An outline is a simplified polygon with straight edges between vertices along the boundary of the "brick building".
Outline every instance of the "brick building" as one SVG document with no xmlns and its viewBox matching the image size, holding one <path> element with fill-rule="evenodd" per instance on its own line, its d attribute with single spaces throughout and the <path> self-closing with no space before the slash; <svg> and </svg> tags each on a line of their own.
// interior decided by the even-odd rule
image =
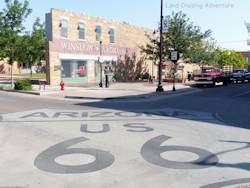
<svg viewBox="0 0 250 188">
<path fill-rule="evenodd" d="M 1 60 L 0 63 L 0 74 L 10 74 L 11 72 L 11 67 L 7 62 L 6 60 Z M 17 74 L 20 73 L 21 69 L 20 71 L 20 67 L 17 66 L 19 65 L 15 62 L 13 65 L 13 74 Z"/>
<path fill-rule="evenodd" d="M 51 85 L 59 84 L 62 79 L 66 83 L 77 84 L 94 83 L 98 83 L 100 79 L 100 72 L 101 64 L 103 69 L 110 68 L 115 64 L 118 58 L 126 54 L 131 54 L 135 53 L 139 56 L 140 51 L 139 46 L 146 44 L 148 39 L 145 34 L 151 35 L 152 30 L 139 27 L 124 23 L 119 23 L 97 17 L 91 17 L 78 13 L 74 13 L 56 9 L 51 9 L 50 13 L 46 13 L 46 33 L 48 41 L 47 48 L 47 80 Z"/>
</svg>

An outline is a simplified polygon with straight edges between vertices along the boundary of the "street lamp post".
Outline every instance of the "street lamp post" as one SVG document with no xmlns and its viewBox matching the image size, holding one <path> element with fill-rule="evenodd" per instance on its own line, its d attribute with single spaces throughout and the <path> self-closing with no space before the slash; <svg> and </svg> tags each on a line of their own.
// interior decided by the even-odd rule
<svg viewBox="0 0 250 188">
<path fill-rule="evenodd" d="M 154 29 L 154 32 L 152 34 L 152 39 L 154 44 L 153 51 L 152 66 L 152 84 L 154 81 L 154 65 L 156 58 L 154 57 L 155 55 L 155 51 L 154 47 L 155 49 L 155 44 L 158 44 L 156 43 L 157 39 L 157 33 Z"/>
<path fill-rule="evenodd" d="M 102 41 L 100 41 L 100 48 L 99 52 L 100 50 L 100 55 L 98 59 L 99 62 L 98 62 L 100 66 L 100 80 L 99 87 L 103 87 L 102 73 L 103 72 L 102 67 L 102 62 L 101 58 L 102 54 Z"/>
<path fill-rule="evenodd" d="M 176 65 L 177 67 L 176 63 L 174 63 L 174 67 L 173 78 L 173 87 L 172 91 L 176 91 L 175 82 L 176 84 L 175 80 L 176 82 L 176 75 L 175 77 L 176 71 Z"/>
<path fill-rule="evenodd" d="M 158 79 L 158 86 L 156 90 L 158 92 L 163 92 L 164 90 L 162 84 L 162 67 L 163 51 L 163 34 L 162 36 L 163 32 L 163 0 L 161 0 L 161 8 L 160 23 L 160 60 L 158 70 L 159 74 L 157 75 L 159 76 Z"/>
</svg>

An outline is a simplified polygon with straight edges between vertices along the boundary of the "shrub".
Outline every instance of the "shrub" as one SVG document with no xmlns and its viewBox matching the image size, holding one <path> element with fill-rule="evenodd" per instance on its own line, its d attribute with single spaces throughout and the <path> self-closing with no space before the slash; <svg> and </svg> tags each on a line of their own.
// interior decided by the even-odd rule
<svg viewBox="0 0 250 188">
<path fill-rule="evenodd" d="M 146 70 L 145 62 L 145 58 L 143 57 L 142 57 L 138 59 L 134 53 L 132 56 L 127 53 L 125 55 L 120 57 L 117 62 L 114 73 L 114 76 L 117 81 L 136 81 L 140 79 L 141 77 L 141 75 L 145 74 Z"/>
<path fill-rule="evenodd" d="M 29 80 L 19 80 L 15 82 L 15 90 L 32 90 L 32 86 Z"/>
</svg>

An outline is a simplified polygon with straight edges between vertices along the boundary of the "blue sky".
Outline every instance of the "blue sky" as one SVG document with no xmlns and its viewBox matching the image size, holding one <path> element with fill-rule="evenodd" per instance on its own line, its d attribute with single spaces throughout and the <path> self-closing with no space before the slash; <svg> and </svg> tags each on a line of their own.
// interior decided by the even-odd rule
<svg viewBox="0 0 250 188">
<path fill-rule="evenodd" d="M 164 14 L 171 14 L 172 11 L 182 11 L 187 14 L 194 23 L 202 28 L 203 31 L 210 29 L 213 31 L 213 38 L 215 38 L 219 45 L 225 48 L 237 50 L 250 50 L 250 46 L 245 45 L 248 37 L 249 37 L 243 21 L 250 21 L 250 1 L 246 0 L 164 0 Z M 69 0 L 30 0 L 30 5 L 33 11 L 25 24 L 27 28 L 31 28 L 32 25 L 36 17 L 40 17 L 43 21 L 46 12 L 49 12 L 50 8 L 58 8 L 75 12 L 83 12 L 91 16 L 98 16 L 109 19 L 113 19 L 120 22 L 125 21 L 132 24 L 154 29 L 157 25 L 160 15 L 160 0 Z M 2 9 L 4 5 L 4 0 L 0 0 L 0 8 Z"/>
</svg>

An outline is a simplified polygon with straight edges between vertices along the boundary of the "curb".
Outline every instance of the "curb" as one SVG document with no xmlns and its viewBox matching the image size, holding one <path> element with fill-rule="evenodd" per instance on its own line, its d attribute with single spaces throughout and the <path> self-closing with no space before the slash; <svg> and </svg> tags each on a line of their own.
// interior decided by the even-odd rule
<svg viewBox="0 0 250 188">
<path fill-rule="evenodd" d="M 186 95 L 202 91 L 200 89 L 190 88 L 184 88 L 186 89 L 181 89 L 176 91 L 176 92 L 171 91 L 167 91 L 160 93 L 155 92 L 154 94 L 146 94 L 143 96 L 130 96 L 110 97 L 106 97 L 102 98 L 98 97 L 90 97 L 72 96 L 66 96 L 63 98 L 68 99 L 75 99 L 90 100 L 94 100 L 109 101 L 126 102 L 135 102 L 136 99 L 138 101 L 136 102 L 145 101 L 152 101 L 164 99 L 164 98 L 175 97 L 182 95 Z"/>
<path fill-rule="evenodd" d="M 58 93 L 57 91 L 45 92 L 35 91 L 31 91 L 17 90 L 0 90 L 1 91 L 13 93 L 18 93 L 31 95 L 44 96 L 51 94 Z"/>
<path fill-rule="evenodd" d="M 182 95 L 186 95 L 194 93 L 201 91 L 200 89 L 189 87 L 190 88 L 186 88 L 178 89 L 178 90 L 174 92 L 171 90 L 166 91 L 161 93 L 154 92 L 142 94 L 134 95 L 129 95 L 110 97 L 109 96 L 105 97 L 91 97 L 77 96 L 73 96 L 67 95 L 69 96 L 60 97 L 61 99 L 76 100 L 82 100 L 97 101 L 95 100 L 102 101 L 122 102 L 145 102 L 161 100 L 169 98 L 177 97 Z M 17 93 L 30 95 L 37 96 L 44 96 L 44 97 L 51 94 L 56 94 L 60 92 L 61 91 L 27 91 L 8 89 L 10 90 L 0 90 L 1 91 L 13 93 Z"/>
<path fill-rule="evenodd" d="M 102 98 L 88 97 L 72 96 L 66 96 L 63 98 L 70 99 L 78 99 L 93 100 L 118 100 L 116 99 L 120 100 L 133 99 L 145 99 L 150 97 L 142 97 L 134 96 L 136 97 L 131 96 L 127 97 L 110 97 Z"/>
</svg>

